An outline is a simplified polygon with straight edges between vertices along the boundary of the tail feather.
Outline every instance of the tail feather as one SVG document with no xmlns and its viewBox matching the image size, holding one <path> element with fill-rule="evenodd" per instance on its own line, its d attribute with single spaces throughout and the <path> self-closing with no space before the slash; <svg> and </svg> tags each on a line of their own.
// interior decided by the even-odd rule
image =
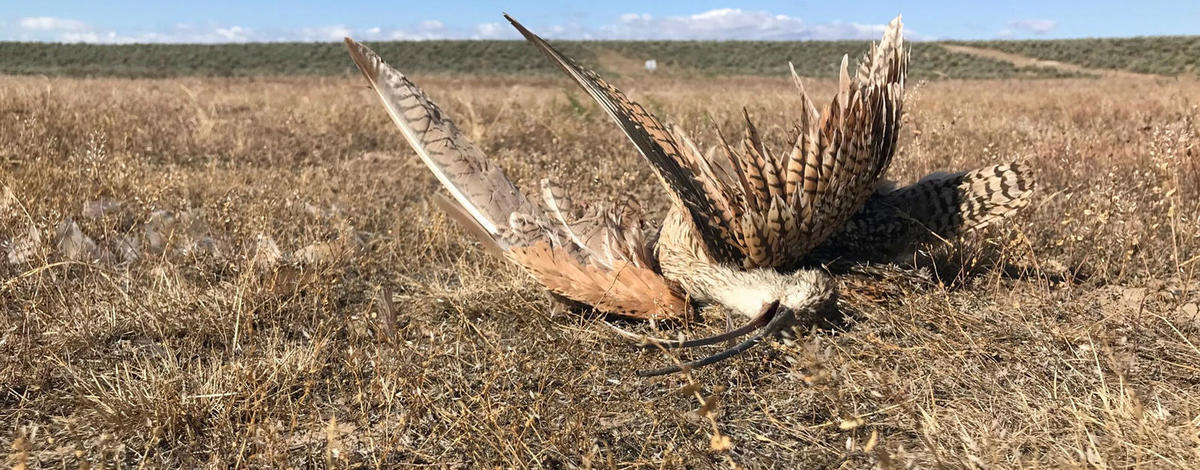
<svg viewBox="0 0 1200 470">
<path fill-rule="evenodd" d="M 916 183 L 899 189 L 883 186 L 869 199 L 864 207 L 838 232 L 814 252 L 815 259 L 835 259 L 889 261 L 916 248 L 919 243 L 952 238 L 987 227 L 1013 215 L 1028 205 L 1035 185 L 1035 178 L 1027 164 L 1011 163 L 951 174 L 937 173 L 928 175 Z"/>
<path fill-rule="evenodd" d="M 956 174 L 937 174 L 931 175 L 914 184 L 888 195 L 888 203 L 914 218 L 927 229 L 944 238 L 960 235 L 970 231 L 980 229 L 1012 215 L 1027 205 L 1033 189 L 1034 177 L 1027 165 L 1015 164 L 998 165 Z"/>
</svg>

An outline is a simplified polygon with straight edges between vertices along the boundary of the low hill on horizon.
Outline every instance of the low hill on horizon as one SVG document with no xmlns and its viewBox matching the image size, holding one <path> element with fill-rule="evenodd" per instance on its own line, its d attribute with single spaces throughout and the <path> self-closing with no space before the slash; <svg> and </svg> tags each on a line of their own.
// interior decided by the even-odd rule
<svg viewBox="0 0 1200 470">
<path fill-rule="evenodd" d="M 93 77 L 157 77 L 196 76 L 227 77 L 266 76 L 334 76 L 355 73 L 340 43 L 145 44 L 114 45 L 0 42 L 0 74 Z M 995 58 L 948 49 L 942 45 L 964 45 L 1090 68 L 1165 75 L 1195 74 L 1200 56 L 1200 35 L 1111 39 L 912 42 L 912 77 L 918 79 L 1041 78 L 1089 76 L 1085 73 L 1052 67 L 1021 65 Z M 803 76 L 832 77 L 844 53 L 855 59 L 867 49 L 868 41 L 555 41 L 556 46 L 586 64 L 608 73 L 617 75 L 650 59 L 657 61 L 659 75 L 786 75 L 789 60 Z M 556 73 L 551 64 L 520 40 L 437 40 L 368 42 L 396 68 L 414 74 L 519 75 Z"/>
</svg>

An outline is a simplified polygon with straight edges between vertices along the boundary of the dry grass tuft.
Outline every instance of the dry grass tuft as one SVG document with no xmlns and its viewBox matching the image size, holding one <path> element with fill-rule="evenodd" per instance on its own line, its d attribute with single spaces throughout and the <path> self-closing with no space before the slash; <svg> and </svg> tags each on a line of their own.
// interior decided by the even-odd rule
<svg viewBox="0 0 1200 470">
<path fill-rule="evenodd" d="M 1031 161 L 1041 182 L 1032 209 L 1009 226 L 917 259 L 929 282 L 887 268 L 845 276 L 843 324 L 682 376 L 641 380 L 630 372 L 664 362 L 659 352 L 634 353 L 597 319 L 553 311 L 538 287 L 509 266 L 489 258 L 431 208 L 429 194 L 437 188 L 356 78 L 163 80 L 5 78 L 0 87 L 0 439 L 11 466 L 50 467 L 144 463 L 151 467 L 485 465 L 612 467 L 1000 467 L 1195 468 L 1200 465 L 1200 282 L 1200 168 L 1199 83 L 1188 80 L 947 81 L 916 87 L 893 177 L 907 182 L 926 172 L 1018 159 Z M 664 203 L 642 163 L 612 125 L 563 80 L 434 78 L 419 80 L 525 188 L 547 169 L 577 190 Z M 623 85 L 650 108 L 691 129 L 705 129 L 709 112 L 730 130 L 746 103 L 766 134 L 781 135 L 798 102 L 786 78 L 644 79 Z M 709 311 L 692 335 L 724 327 L 721 313 Z"/>
</svg>

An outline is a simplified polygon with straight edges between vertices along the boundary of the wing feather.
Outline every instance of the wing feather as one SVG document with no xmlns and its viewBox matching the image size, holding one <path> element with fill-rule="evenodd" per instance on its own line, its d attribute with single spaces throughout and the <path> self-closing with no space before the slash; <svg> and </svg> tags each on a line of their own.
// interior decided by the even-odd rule
<svg viewBox="0 0 1200 470">
<path fill-rule="evenodd" d="M 864 205 L 888 167 L 895 150 L 901 115 L 908 54 L 904 49 L 900 17 L 888 24 L 881 43 L 870 48 L 852 77 L 847 56 L 842 56 L 836 95 L 819 114 L 792 66 L 792 76 L 801 95 L 801 116 L 793 131 L 795 138 L 791 151 L 776 156 L 768 150 L 746 112 L 747 128 L 740 148 L 735 150 L 717 129 L 729 164 L 714 165 L 674 129 L 665 130 L 659 121 L 591 71 L 583 68 L 506 15 L 510 22 L 533 44 L 588 92 L 618 124 L 652 166 L 678 207 L 682 206 L 712 259 L 749 268 L 781 266 L 802 258 L 840 227 Z"/>
<path fill-rule="evenodd" d="M 346 43 L 354 60 L 411 146 L 454 199 L 442 197 L 436 199 L 449 216 L 486 243 L 489 251 L 500 254 L 522 267 L 549 290 L 572 300 L 585 303 L 601 311 L 636 318 L 671 318 L 686 314 L 686 301 L 676 293 L 676 287 L 659 274 L 657 260 L 653 258 L 638 211 L 627 207 L 621 210 L 602 210 L 591 219 L 571 220 L 572 204 L 566 194 L 545 180 L 542 185 L 546 212 L 532 204 L 515 186 L 441 111 L 414 83 L 385 63 L 370 49 L 347 38 Z"/>
<path fill-rule="evenodd" d="M 684 162 L 685 153 L 670 131 L 640 105 L 630 100 L 619 90 L 609 84 L 593 72 L 580 66 L 509 16 L 504 16 L 533 45 L 542 52 L 589 94 L 622 129 L 626 135 L 652 167 L 673 199 L 687 208 L 695 229 L 700 232 L 711 257 L 723 262 L 739 262 L 743 256 L 732 238 L 731 229 L 732 221 L 725 218 L 728 211 L 721 208 L 721 202 L 697 175 L 694 166 Z"/>
<path fill-rule="evenodd" d="M 903 107 L 903 86 L 907 71 L 908 53 L 903 46 L 901 18 L 897 17 L 887 27 L 880 43 L 872 46 L 862 60 L 854 77 L 848 72 L 848 57 L 844 56 L 840 67 L 838 92 L 819 118 L 809 110 L 811 106 L 798 76 L 792 75 L 802 95 L 802 112 L 795 142 L 786 162 L 788 196 L 798 208 L 797 233 L 788 233 L 791 254 L 786 258 L 793 261 L 804 256 L 845 224 L 866 202 L 885 173 L 895 152 Z"/>
<path fill-rule="evenodd" d="M 501 169 L 491 164 L 480 150 L 460 132 L 453 122 L 445 117 L 439 107 L 433 102 L 403 74 L 386 65 L 379 56 L 368 48 L 346 37 L 345 43 L 352 58 L 387 110 L 389 115 L 421 159 L 459 205 L 487 232 L 494 237 L 511 212 L 529 210 L 533 207 L 504 174 Z"/>
<path fill-rule="evenodd" d="M 522 266 L 536 279 L 549 289 L 577 301 L 591 305 L 599 310 L 635 318 L 658 319 L 677 317 L 686 311 L 686 303 L 674 290 L 661 275 L 654 271 L 625 261 L 619 261 L 610 269 L 593 264 L 585 264 L 561 248 L 556 248 L 544 242 L 528 246 L 512 247 L 509 252 L 509 258 Z"/>
</svg>

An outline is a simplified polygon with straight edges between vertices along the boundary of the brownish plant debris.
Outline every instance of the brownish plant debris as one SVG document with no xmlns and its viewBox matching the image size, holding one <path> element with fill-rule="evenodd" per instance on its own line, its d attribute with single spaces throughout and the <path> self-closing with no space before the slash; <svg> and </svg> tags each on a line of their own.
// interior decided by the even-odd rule
<svg viewBox="0 0 1200 470">
<path fill-rule="evenodd" d="M 384 115 L 375 111 L 360 78 L 217 80 L 85 80 L 6 77 L 0 84 L 0 441 L 9 465 L 55 467 L 118 462 L 159 467 L 377 465 L 675 467 L 755 467 L 868 466 L 1190 468 L 1200 465 L 1200 322 L 1195 272 L 1200 266 L 1200 160 L 1197 155 L 1200 85 L 1193 81 L 1093 80 L 940 82 L 914 88 L 892 176 L 904 182 L 940 168 L 968 168 L 1010 159 L 1028 159 L 1041 185 L 1028 212 L 984 243 L 975 237 L 921 261 L 927 280 L 886 269 L 840 276 L 844 316 L 838 331 L 818 330 L 790 345 L 777 345 L 690 375 L 641 380 L 626 371 L 660 363 L 659 351 L 635 356 L 599 319 L 556 313 L 531 280 L 482 252 L 430 205 L 436 187 Z M 598 111 L 571 105 L 581 94 L 562 80 L 418 77 L 471 137 L 523 187 L 550 170 L 563 185 L 588 194 L 632 195 L 660 212 L 666 204 L 637 155 Z M 797 99 L 788 78 L 638 78 L 629 95 L 696 134 L 710 133 L 708 115 L 729 117 L 717 124 L 732 131 L 746 103 L 766 136 L 783 136 Z M 642 324 L 620 324 L 644 333 L 704 335 L 726 327 L 722 312 L 706 311 L 698 324 L 658 332 Z M 831 94 L 833 83 L 817 82 L 814 94 Z"/>
</svg>

